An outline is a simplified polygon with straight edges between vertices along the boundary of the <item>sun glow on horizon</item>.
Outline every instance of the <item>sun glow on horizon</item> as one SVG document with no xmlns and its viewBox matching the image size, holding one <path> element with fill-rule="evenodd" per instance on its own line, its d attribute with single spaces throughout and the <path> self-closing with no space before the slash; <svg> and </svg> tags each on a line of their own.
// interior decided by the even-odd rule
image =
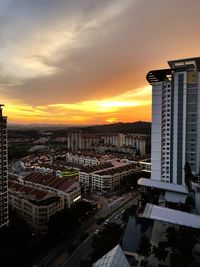
<svg viewBox="0 0 200 267">
<path fill-rule="evenodd" d="M 133 121 L 136 117 L 141 116 L 141 119 L 148 118 L 147 115 L 145 118 L 143 110 L 147 108 L 151 105 L 150 97 L 150 93 L 149 86 L 130 91 L 129 91 L 120 95 L 104 99 L 96 100 L 89 100 L 76 103 L 69 103 L 49 104 L 41 106 L 31 106 L 23 104 L 18 104 L 6 103 L 5 109 L 5 113 L 9 119 L 13 123 L 65 123 L 63 124 L 72 123 L 78 123 L 82 124 L 95 123 L 104 123 L 106 122 L 111 123 L 119 121 L 125 121 L 129 120 Z M 137 109 L 136 113 L 133 111 Z"/>
</svg>

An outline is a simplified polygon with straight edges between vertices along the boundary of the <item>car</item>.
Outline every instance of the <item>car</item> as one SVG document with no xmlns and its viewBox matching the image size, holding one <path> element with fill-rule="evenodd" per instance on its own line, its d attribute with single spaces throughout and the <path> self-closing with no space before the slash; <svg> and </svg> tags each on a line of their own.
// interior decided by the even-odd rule
<svg viewBox="0 0 200 267">
<path fill-rule="evenodd" d="M 97 234 L 99 233 L 99 230 L 97 228 L 94 233 Z"/>
<path fill-rule="evenodd" d="M 109 219 L 107 219 L 104 223 L 106 226 L 109 222 Z"/>
</svg>

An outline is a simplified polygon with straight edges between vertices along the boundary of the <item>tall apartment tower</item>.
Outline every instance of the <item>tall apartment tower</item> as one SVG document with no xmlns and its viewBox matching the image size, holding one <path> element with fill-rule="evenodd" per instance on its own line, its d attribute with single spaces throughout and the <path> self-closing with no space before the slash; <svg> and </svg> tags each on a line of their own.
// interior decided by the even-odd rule
<svg viewBox="0 0 200 267">
<path fill-rule="evenodd" d="M 147 80 L 152 86 L 152 118 L 151 155 L 151 179 L 177 184 L 184 184 L 184 167 L 186 162 L 188 161 L 194 174 L 199 175 L 200 173 L 200 58 L 190 58 L 188 59 L 174 60 L 168 62 L 170 68 L 150 71 L 147 75 Z"/>
<path fill-rule="evenodd" d="M 4 226 L 8 225 L 9 221 L 8 216 L 8 173 L 7 169 L 8 169 L 7 163 L 8 165 L 7 154 L 7 118 L 2 115 L 2 106 L 4 105 L 0 105 L 0 228 Z"/>
<path fill-rule="evenodd" d="M 82 149 L 82 131 L 78 129 L 73 129 L 69 130 L 67 137 L 68 147 L 68 149 L 72 150 L 73 151 L 77 151 L 81 149 Z"/>
</svg>

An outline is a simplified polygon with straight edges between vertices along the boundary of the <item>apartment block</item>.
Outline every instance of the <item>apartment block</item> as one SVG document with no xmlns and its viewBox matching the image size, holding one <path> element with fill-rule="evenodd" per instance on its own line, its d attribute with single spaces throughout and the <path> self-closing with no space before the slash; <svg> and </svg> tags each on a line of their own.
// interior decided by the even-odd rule
<svg viewBox="0 0 200 267">
<path fill-rule="evenodd" d="M 190 165 L 192 170 L 195 175 L 199 175 L 200 171 L 200 113 L 198 112 L 200 109 L 200 58 L 188 58 L 190 59 L 185 59 L 170 61 L 168 63 L 170 68 L 166 69 L 150 71 L 147 75 L 147 80 L 152 86 L 152 135 L 151 140 L 152 148 L 151 157 L 152 169 L 151 178 L 155 180 L 183 185 L 184 183 L 184 166 L 187 161 Z"/>
<path fill-rule="evenodd" d="M 9 203 L 10 207 L 14 210 L 26 221 L 33 231 L 37 233 L 42 234 L 46 233 L 48 227 L 48 223 L 51 216 L 56 213 L 63 209 L 64 209 L 64 198 L 60 197 L 53 193 L 45 192 L 41 190 L 25 185 L 13 180 L 9 180 Z"/>
<path fill-rule="evenodd" d="M 8 226 L 9 222 L 8 211 L 8 164 L 7 145 L 7 118 L 3 116 L 2 111 L 2 106 L 4 105 L 0 105 L 0 228 L 4 226 Z"/>
</svg>

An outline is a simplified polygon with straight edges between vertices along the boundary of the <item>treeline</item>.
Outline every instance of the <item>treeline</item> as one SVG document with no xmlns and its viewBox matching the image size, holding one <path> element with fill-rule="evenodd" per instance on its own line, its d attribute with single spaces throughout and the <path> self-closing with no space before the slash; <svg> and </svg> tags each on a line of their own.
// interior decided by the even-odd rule
<svg viewBox="0 0 200 267">
<path fill-rule="evenodd" d="M 129 123 L 122 123 L 122 122 L 111 124 L 103 125 L 91 126 L 82 128 L 83 131 L 94 133 L 104 133 L 108 132 L 117 133 L 135 133 L 146 134 L 150 134 L 151 132 L 151 124 L 150 122 L 146 122 L 138 121 L 139 122 Z"/>
<path fill-rule="evenodd" d="M 22 130 L 24 129 L 14 130 L 8 129 L 8 139 L 11 138 L 38 138 L 39 136 L 39 131 L 35 130 Z"/>
</svg>

